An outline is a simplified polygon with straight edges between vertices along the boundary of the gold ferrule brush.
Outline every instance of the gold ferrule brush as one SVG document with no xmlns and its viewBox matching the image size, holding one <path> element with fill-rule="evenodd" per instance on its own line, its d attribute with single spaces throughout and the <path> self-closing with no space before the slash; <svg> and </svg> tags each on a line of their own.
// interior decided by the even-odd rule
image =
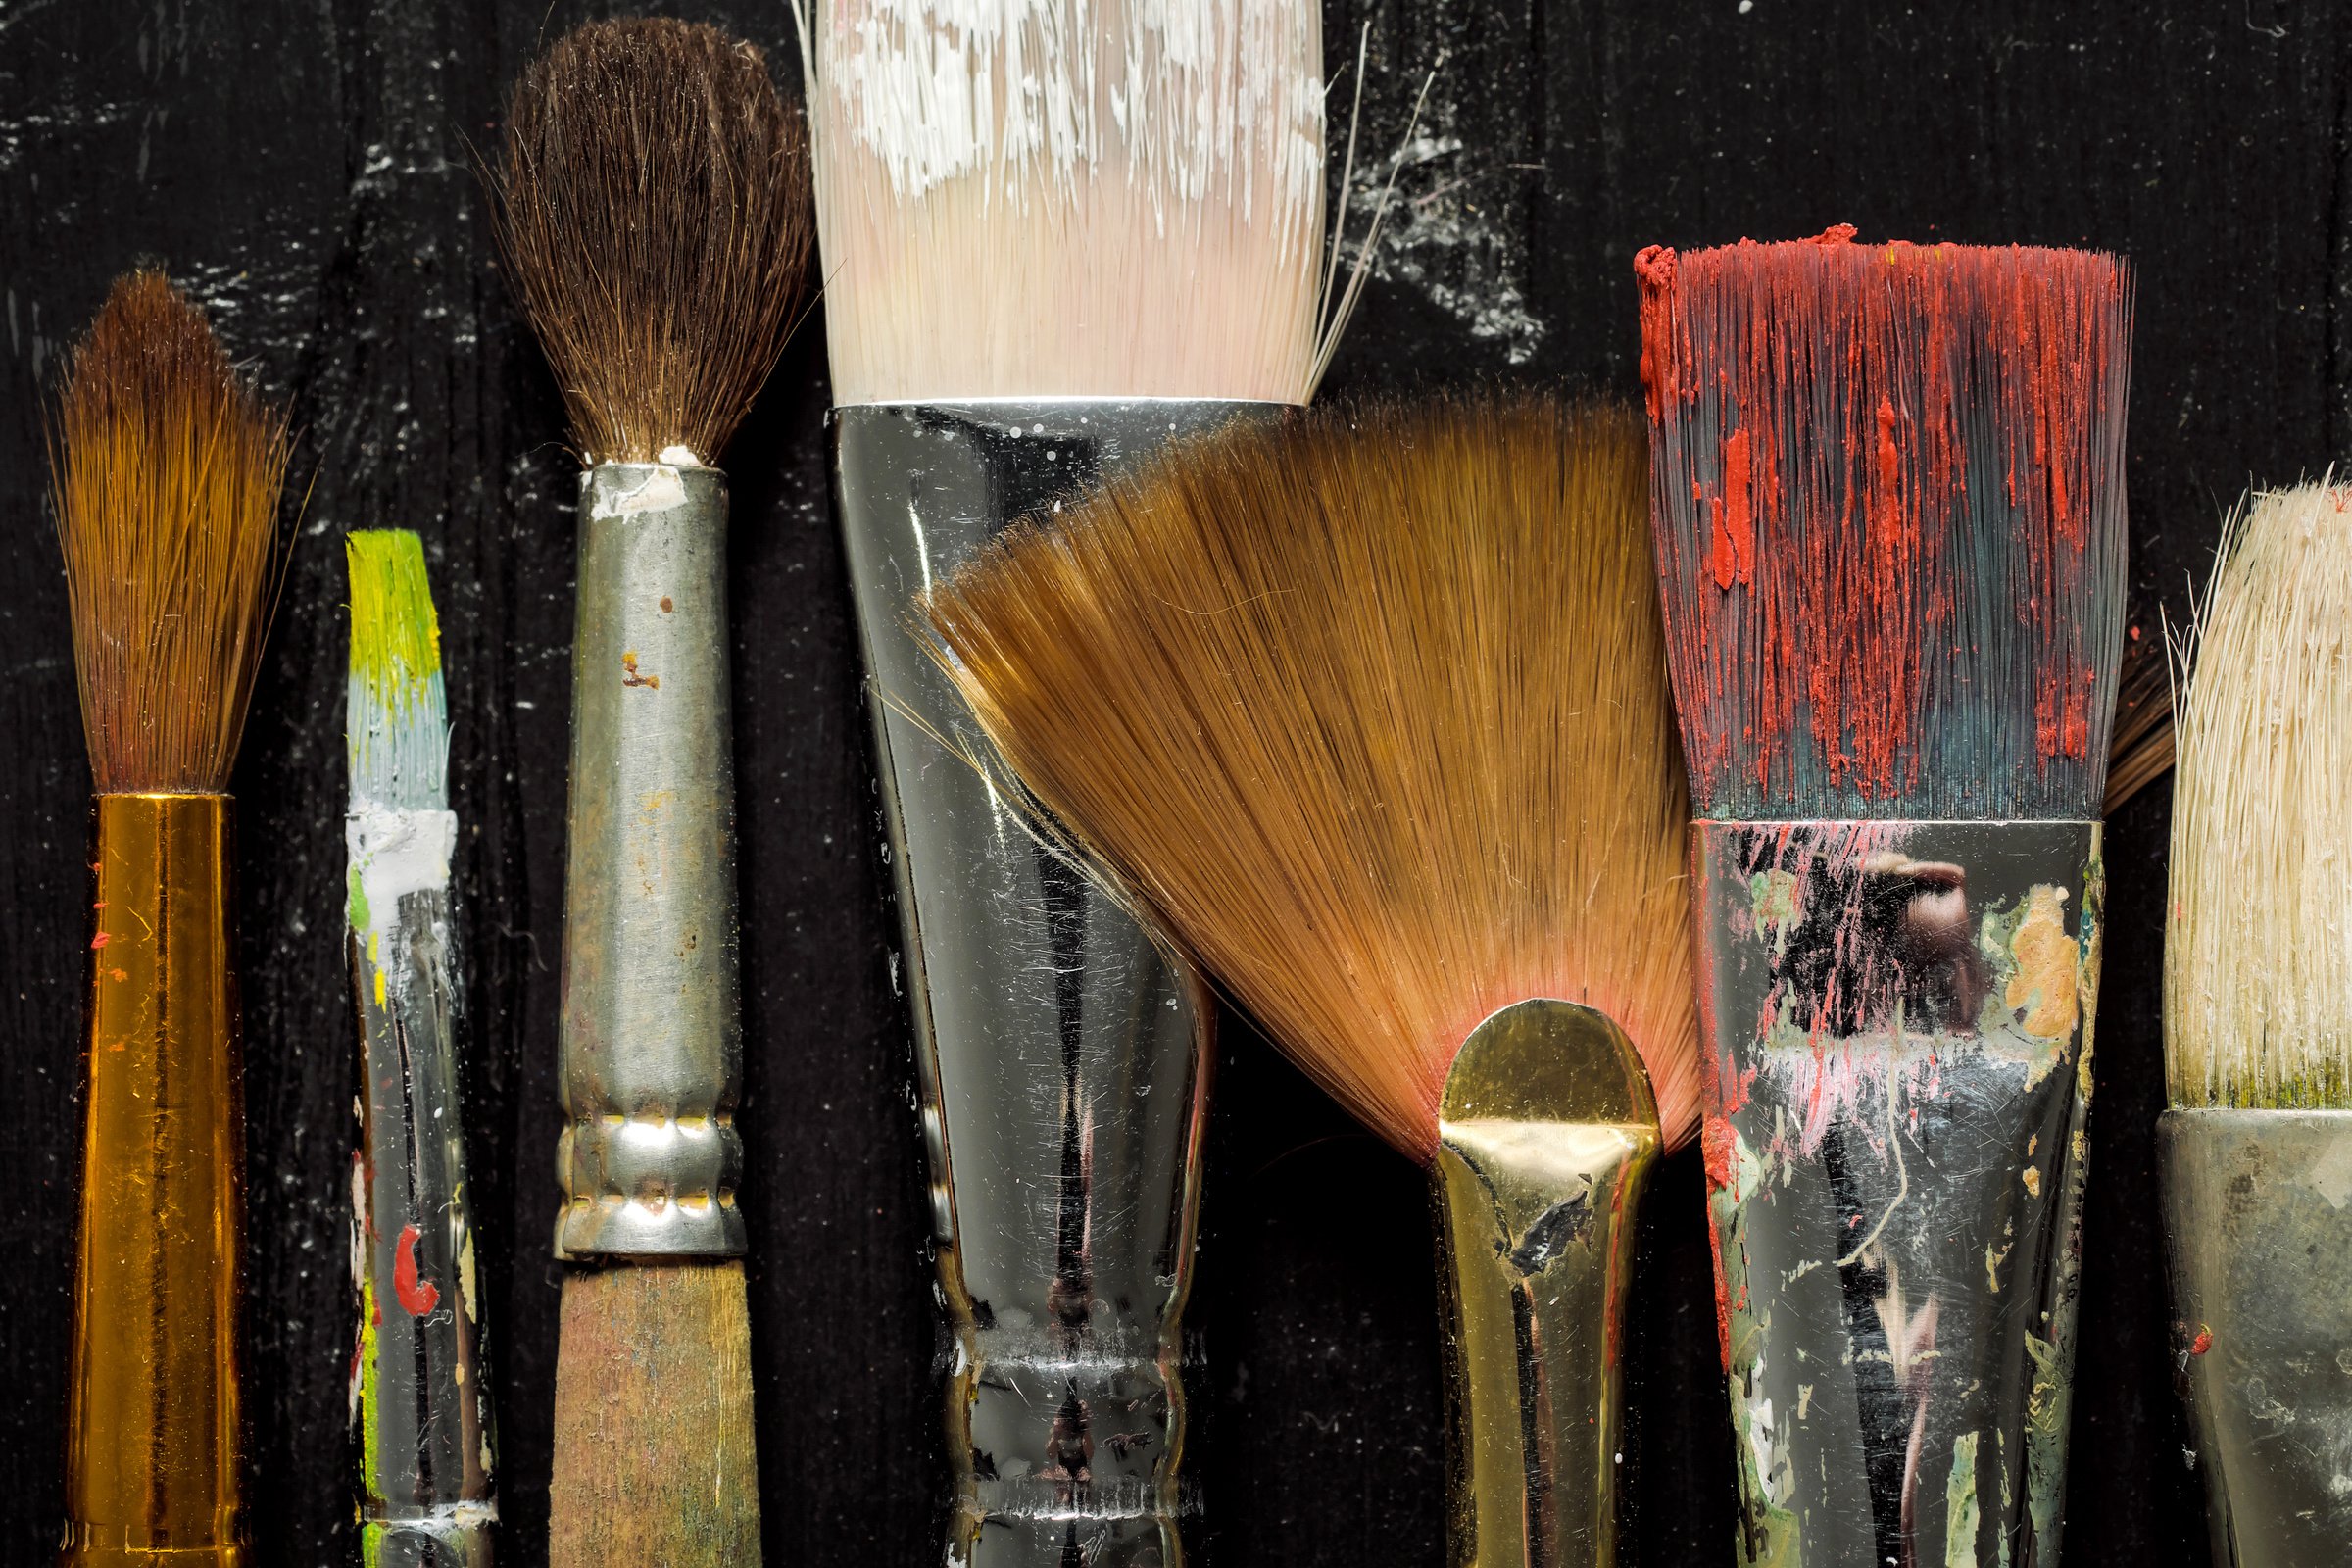
<svg viewBox="0 0 2352 1568">
<path fill-rule="evenodd" d="M 67 1565 L 236 1564 L 246 1561 L 239 1494 L 236 1298 L 243 1194 L 235 994 L 229 966 L 228 881 L 229 798 L 220 794 L 142 793 L 98 795 L 93 808 L 94 878 L 84 1166 L 69 1408 Z"/>
<path fill-rule="evenodd" d="M 1496 1011 L 1470 1034 L 1451 1066 L 1442 1100 L 1433 1184 L 1444 1249 L 1449 1411 L 1450 1560 L 1459 1568 L 1598 1568 L 1613 1561 L 1625 1303 L 1633 1259 L 1635 1209 L 1662 1142 L 1649 1079 L 1632 1043 L 1606 1015 L 1579 1004 L 1536 999 Z"/>
</svg>

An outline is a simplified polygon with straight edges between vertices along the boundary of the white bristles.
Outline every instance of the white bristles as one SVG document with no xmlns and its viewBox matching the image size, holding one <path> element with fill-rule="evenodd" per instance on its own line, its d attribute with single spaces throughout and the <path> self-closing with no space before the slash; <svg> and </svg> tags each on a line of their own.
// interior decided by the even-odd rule
<svg viewBox="0 0 2352 1568">
<path fill-rule="evenodd" d="M 2226 528 L 2221 564 L 2194 625 L 2194 674 L 2180 705 L 2165 976 L 2164 1019 L 2169 1088 L 2175 1104 L 2352 1109 L 2352 927 L 2343 891 L 2352 879 L 2352 815 L 2346 794 L 2352 775 L 2352 489 L 2324 482 L 2253 495 Z"/>
<path fill-rule="evenodd" d="M 1004 397 L 1186 396 L 1304 402 L 1315 378 L 1324 200 L 1324 100 L 1319 9 L 1313 0 L 816 0 L 808 43 L 819 226 L 835 400 L 838 404 Z"/>
</svg>

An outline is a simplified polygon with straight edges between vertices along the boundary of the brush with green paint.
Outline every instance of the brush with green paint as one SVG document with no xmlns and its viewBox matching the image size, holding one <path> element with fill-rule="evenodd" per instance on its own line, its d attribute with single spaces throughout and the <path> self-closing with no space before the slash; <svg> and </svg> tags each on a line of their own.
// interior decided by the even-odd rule
<svg viewBox="0 0 2352 1568">
<path fill-rule="evenodd" d="M 363 1067 L 360 1149 L 353 1163 L 354 1267 L 359 1312 L 350 1407 L 362 1439 L 362 1559 L 373 1568 L 487 1568 L 495 1520 L 490 1401 L 483 1366 L 455 1046 L 460 998 L 453 950 L 450 868 L 458 825 L 447 795 L 448 726 L 437 624 L 417 535 L 405 530 L 361 530 L 347 536 L 352 634 L 348 692 L 348 947 Z"/>
</svg>

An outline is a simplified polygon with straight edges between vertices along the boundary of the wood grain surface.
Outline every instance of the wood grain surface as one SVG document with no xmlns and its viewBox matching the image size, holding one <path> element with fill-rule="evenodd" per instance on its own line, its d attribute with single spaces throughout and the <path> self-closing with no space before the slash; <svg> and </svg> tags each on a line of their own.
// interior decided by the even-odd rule
<svg viewBox="0 0 2352 1568">
<path fill-rule="evenodd" d="M 340 1564 L 355 1552 L 344 1422 L 351 1307 L 345 1242 L 356 1060 L 341 991 L 343 576 L 333 536 L 358 525 L 419 529 L 443 614 L 469 995 L 467 1110 L 502 1451 L 503 1563 L 544 1561 L 557 1322 L 554 1048 L 575 480 L 555 390 L 500 276 L 468 159 L 494 136 L 501 94 L 542 38 L 607 7 L 572 0 L 0 0 L 0 1565 L 50 1561 L 62 1503 L 59 1452 L 75 1199 L 87 780 L 44 475 L 40 393 L 113 274 L 143 257 L 164 261 L 300 422 L 301 533 L 237 776 L 251 1192 L 249 1409 L 258 1563 Z M 2140 278 L 2132 446 L 2133 625 L 2149 638 L 2206 569 L 2221 512 L 2249 480 L 2289 480 L 2352 455 L 2352 13 L 2321 1 L 1894 4 L 1880 0 L 1331 0 L 1325 40 L 1335 70 L 1371 24 L 1356 222 L 1432 65 L 1443 62 L 1333 393 L 1502 378 L 1636 391 L 1635 250 L 1859 226 L 1864 237 L 2096 244 L 2130 253 Z M 766 1550 L 779 1563 L 937 1561 L 943 1474 L 920 1152 L 850 608 L 824 492 L 822 323 L 808 324 L 730 456 L 746 966 L 749 1289 Z M 1436 1298 L 1419 1174 L 1348 1123 L 1240 1026 L 1230 1028 L 1211 1130 L 1190 1384 L 1208 1560 L 1234 1568 L 1443 1560 Z M 2201 1563 L 2199 1505 L 2171 1387 L 2151 1170 L 2166 790 L 2154 788 L 2116 821 L 2067 1556 L 2088 1566 Z M 1627 1464 L 1627 1564 L 1728 1562 L 1733 1497 L 1695 1153 L 1667 1167 L 1645 1213 Z M 730 25 L 791 63 L 784 0 L 649 6 Z"/>
</svg>

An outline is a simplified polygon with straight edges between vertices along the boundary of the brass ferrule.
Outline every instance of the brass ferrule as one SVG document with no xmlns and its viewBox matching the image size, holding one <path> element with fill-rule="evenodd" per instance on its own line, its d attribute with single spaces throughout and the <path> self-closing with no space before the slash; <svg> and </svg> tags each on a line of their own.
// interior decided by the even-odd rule
<svg viewBox="0 0 2352 1568">
<path fill-rule="evenodd" d="M 1605 1014 L 1574 1003 L 1539 999 L 1504 1007 L 1477 1027 L 1464 1043 L 1446 1083 L 1432 1181 L 1444 1241 L 1449 1410 L 1449 1561 L 1458 1568 L 1603 1568 L 1613 1560 L 1624 1328 L 1636 1207 L 1661 1144 L 1656 1108 L 1647 1074 L 1628 1038 Z"/>
<path fill-rule="evenodd" d="M 67 1527 L 63 1559 L 68 1565 L 235 1565 L 247 1559 L 240 1503 L 236 1311 L 242 1205 L 241 1118 L 228 910 L 229 799 L 216 794 L 115 794 L 96 797 L 93 813 L 94 880 L 83 1188 L 69 1398 Z"/>
</svg>

